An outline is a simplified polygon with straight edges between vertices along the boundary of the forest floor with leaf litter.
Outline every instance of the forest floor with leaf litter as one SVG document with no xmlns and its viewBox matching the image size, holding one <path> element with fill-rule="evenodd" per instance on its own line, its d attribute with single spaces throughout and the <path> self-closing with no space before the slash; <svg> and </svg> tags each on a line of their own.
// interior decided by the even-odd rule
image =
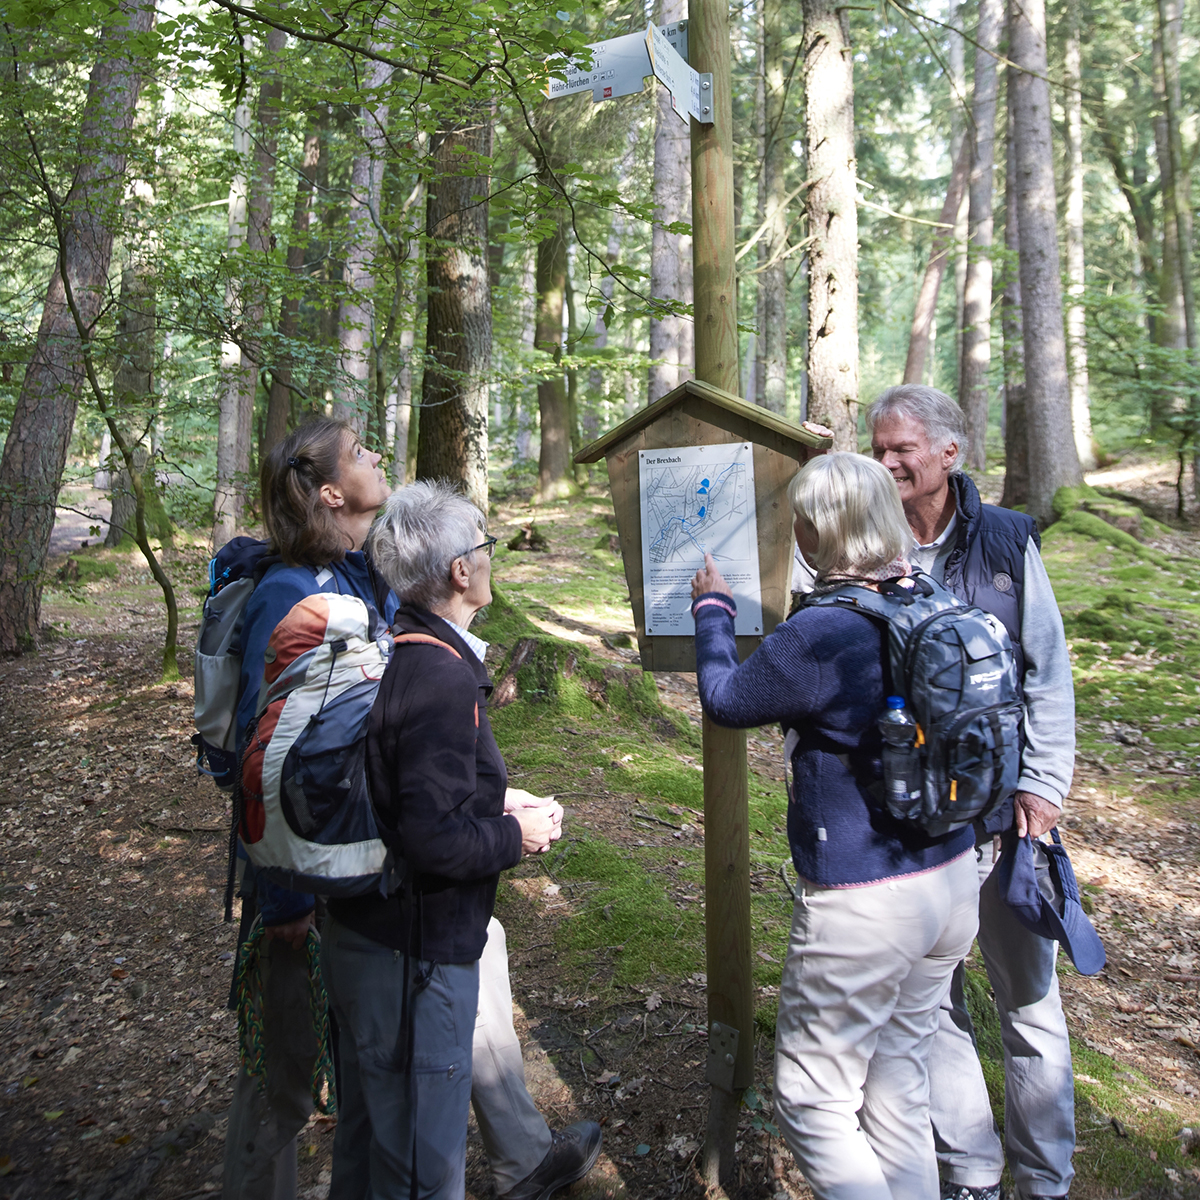
<svg viewBox="0 0 1200 1200">
<path fill-rule="evenodd" d="M 225 1007 L 236 933 L 222 921 L 226 822 L 224 798 L 193 769 L 190 682 L 157 683 L 162 601 L 135 554 L 99 552 L 47 596 L 42 618 L 59 631 L 35 654 L 0 664 L 0 816 L 5 848 L 0 866 L 0 1095 L 0 1198 L 198 1197 L 218 1190 L 225 1116 L 235 1069 L 236 1022 Z M 498 913 L 508 929 L 514 994 L 532 1091 L 554 1125 L 587 1117 L 605 1124 L 602 1165 L 574 1195 L 651 1197 L 698 1193 L 695 1167 L 706 1114 L 701 780 L 694 678 L 659 676 L 658 693 L 675 718 L 646 720 L 605 701 L 523 698 L 495 716 L 515 785 L 562 796 L 568 832 L 552 854 L 524 864 L 502 883 Z M 1200 614 L 1187 583 L 1200 580 L 1200 537 L 1180 530 L 1153 538 L 1146 555 L 1073 534 L 1048 538 L 1047 554 L 1080 668 L 1081 761 L 1062 830 L 1110 956 L 1106 972 L 1087 980 L 1063 965 L 1064 1004 L 1076 1043 L 1079 1197 L 1200 1196 L 1200 1153 L 1186 1154 L 1177 1133 L 1200 1123 L 1200 859 L 1195 808 L 1198 758 L 1186 739 L 1200 715 L 1194 668 Z M 596 493 L 535 515 L 550 544 L 545 554 L 500 549 L 494 565 L 498 592 L 517 605 L 488 658 L 499 680 L 517 622 L 559 639 L 608 675 L 610 690 L 637 676 L 630 615 L 607 500 Z M 780 738 L 767 730 L 750 732 L 757 1085 L 742 1116 L 737 1195 L 808 1195 L 770 1124 L 772 1016 L 791 908 L 778 869 L 786 857 Z M 193 639 L 207 556 L 200 547 L 167 552 L 181 600 L 183 647 Z M 332 1121 L 315 1117 L 301 1138 L 301 1195 L 317 1199 L 327 1193 Z M 531 516 L 517 497 L 497 502 L 492 530 L 509 539 Z M 990 1085 L 999 1084 L 995 1021 L 980 1021 L 980 1041 Z M 467 1187 L 477 1200 L 493 1192 L 473 1133 Z M 1121 484 L 1154 505 L 1168 488 L 1146 476 Z M 1117 611 L 1109 592 L 1138 571 L 1130 601 Z M 1144 618 L 1130 606 L 1145 599 L 1161 612 Z M 1112 628 L 1070 614 L 1099 611 Z"/>
</svg>

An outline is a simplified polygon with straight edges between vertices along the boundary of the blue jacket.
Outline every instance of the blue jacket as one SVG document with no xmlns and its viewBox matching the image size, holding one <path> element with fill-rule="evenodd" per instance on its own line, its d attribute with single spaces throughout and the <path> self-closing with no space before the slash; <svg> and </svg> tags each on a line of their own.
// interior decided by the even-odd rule
<svg viewBox="0 0 1200 1200">
<path fill-rule="evenodd" d="M 342 562 L 322 569 L 306 566 L 291 567 L 279 562 L 269 568 L 255 588 L 245 610 L 242 631 L 242 665 L 237 716 L 237 738 L 239 755 L 244 747 L 247 729 L 255 716 L 264 667 L 264 654 L 275 627 L 298 602 L 321 591 L 353 595 L 377 607 L 372 577 L 363 552 L 348 552 Z M 243 896 L 256 891 L 264 925 L 280 925 L 299 918 L 314 909 L 314 898 L 310 895 L 289 891 L 255 875 L 248 862 L 242 888 Z M 399 603 L 390 591 L 386 597 L 384 617 L 390 623 L 394 618 Z"/>
<path fill-rule="evenodd" d="M 875 620 L 849 609 L 803 608 L 769 635 L 747 661 L 739 665 L 734 635 L 733 602 L 727 597 L 708 594 L 695 602 L 697 672 L 701 702 L 706 713 L 720 726 L 751 727 L 780 721 L 790 749 L 791 784 L 787 820 L 789 842 L 796 870 L 805 879 L 823 886 L 863 885 L 938 868 L 975 845 L 970 825 L 936 839 L 890 817 L 870 796 L 865 785 L 878 777 L 882 741 L 876 722 L 885 705 L 886 630 Z"/>
</svg>

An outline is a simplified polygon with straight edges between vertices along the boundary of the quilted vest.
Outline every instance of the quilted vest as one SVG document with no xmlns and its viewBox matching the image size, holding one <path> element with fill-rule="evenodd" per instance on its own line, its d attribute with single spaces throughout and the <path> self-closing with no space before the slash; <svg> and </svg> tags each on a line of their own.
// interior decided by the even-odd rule
<svg viewBox="0 0 1200 1200">
<path fill-rule="evenodd" d="M 966 474 L 954 473 L 948 481 L 955 497 L 959 522 L 955 546 L 946 561 L 943 583 L 946 588 L 965 601 L 993 614 L 1003 622 L 1012 641 L 1019 689 L 1023 682 L 1025 664 L 1021 635 L 1021 598 L 1023 590 L 1025 551 L 1030 538 L 1040 550 L 1040 539 L 1034 519 L 1024 514 L 996 506 L 983 504 L 973 481 Z M 1012 806 L 1010 801 L 984 824 L 985 833 L 1000 832 L 1012 823 Z"/>
</svg>

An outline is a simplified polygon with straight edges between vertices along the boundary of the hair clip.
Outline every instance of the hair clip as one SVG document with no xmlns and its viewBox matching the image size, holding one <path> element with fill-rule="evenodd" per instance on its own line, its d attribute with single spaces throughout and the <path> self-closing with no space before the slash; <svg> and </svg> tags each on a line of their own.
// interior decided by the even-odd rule
<svg viewBox="0 0 1200 1200">
<path fill-rule="evenodd" d="M 296 457 L 290 457 L 286 460 L 288 465 L 293 468 L 297 468 L 300 464 L 300 459 Z"/>
</svg>

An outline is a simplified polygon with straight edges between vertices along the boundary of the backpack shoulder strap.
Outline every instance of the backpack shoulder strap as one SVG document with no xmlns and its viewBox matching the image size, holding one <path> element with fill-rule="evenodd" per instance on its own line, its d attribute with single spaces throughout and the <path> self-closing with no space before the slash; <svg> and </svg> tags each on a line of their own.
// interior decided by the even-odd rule
<svg viewBox="0 0 1200 1200">
<path fill-rule="evenodd" d="M 461 661 L 461 655 L 449 644 L 429 634 L 413 633 L 405 633 L 394 636 L 393 641 L 395 645 L 408 644 L 423 644 L 442 647 Z"/>
<path fill-rule="evenodd" d="M 393 641 L 394 645 L 409 644 L 422 644 L 439 646 L 451 653 L 457 659 L 462 661 L 462 656 L 449 644 L 429 634 L 413 633 L 405 633 L 394 636 Z M 477 731 L 479 727 L 479 706 L 477 701 L 475 707 L 475 724 Z"/>
</svg>

